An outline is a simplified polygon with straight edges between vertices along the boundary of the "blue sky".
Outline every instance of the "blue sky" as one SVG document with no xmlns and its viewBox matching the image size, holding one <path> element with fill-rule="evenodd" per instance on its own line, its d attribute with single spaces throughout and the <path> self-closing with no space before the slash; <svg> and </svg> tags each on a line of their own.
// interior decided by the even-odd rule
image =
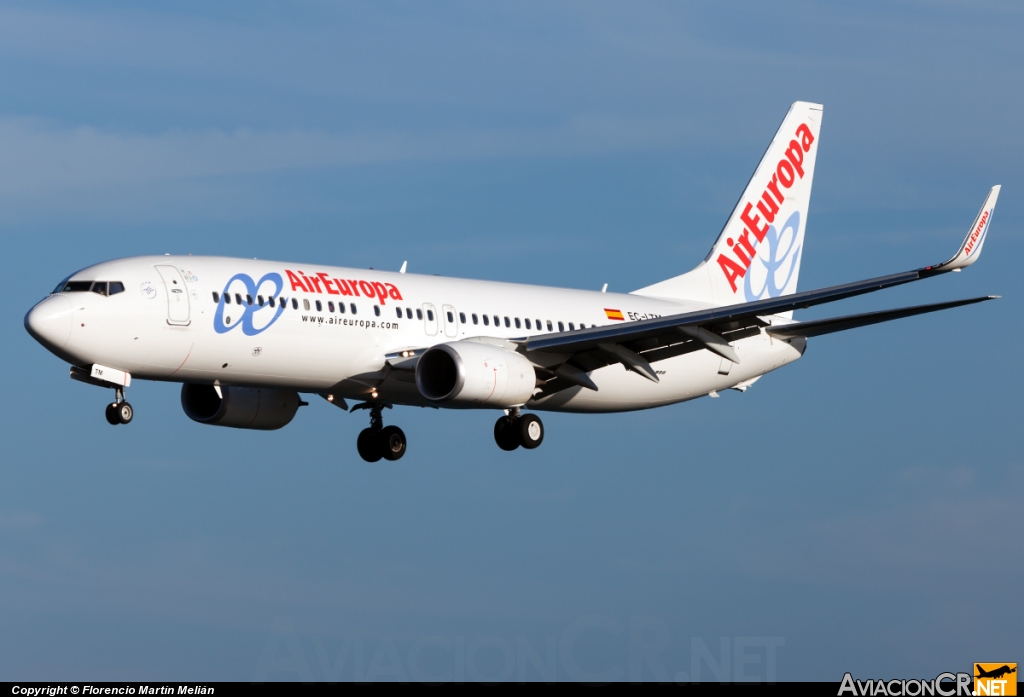
<svg viewBox="0 0 1024 697">
<path fill-rule="evenodd" d="M 737 677 L 838 680 L 847 669 L 859 677 L 928 677 L 978 661 L 1020 660 L 1024 460 L 1019 447 L 1022 218 L 1024 11 L 1016 2 L 874 3 L 444 3 L 252 3 L 247 5 L 7 2 L 0 6 L 0 230 L 9 281 L 0 312 L 3 465 L 0 471 L 0 679 L 290 679 L 540 677 L 533 655 L 559 677 L 686 679 L 726 669 Z M 993 293 L 996 302 L 813 340 L 804 359 L 738 393 L 643 413 L 594 416 L 548 415 L 545 445 L 533 452 L 501 453 L 491 439 L 494 414 L 397 409 L 386 416 L 410 435 L 409 453 L 399 464 L 367 465 L 357 458 L 353 440 L 366 421 L 316 400 L 281 432 L 250 433 L 199 426 L 183 416 L 174 384 L 137 383 L 129 392 L 137 416 L 130 428 L 110 429 L 101 412 L 109 394 L 68 379 L 66 367 L 31 340 L 22 327 L 23 314 L 68 272 L 106 258 L 165 252 L 302 260 L 463 276 L 626 291 L 681 273 L 703 258 L 791 101 L 826 104 L 800 287 L 810 288 L 936 263 L 953 254 L 991 184 L 1004 185 L 983 259 L 969 271 L 804 313 L 807 318 Z"/>
</svg>

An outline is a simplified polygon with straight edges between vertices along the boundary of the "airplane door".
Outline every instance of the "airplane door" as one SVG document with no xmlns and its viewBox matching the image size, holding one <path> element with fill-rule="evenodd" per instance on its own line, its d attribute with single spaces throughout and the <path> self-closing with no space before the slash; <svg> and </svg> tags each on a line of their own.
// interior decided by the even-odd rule
<svg viewBox="0 0 1024 697">
<path fill-rule="evenodd" d="M 443 305 L 442 308 L 445 335 L 449 337 L 456 337 L 458 333 L 458 326 L 455 308 L 450 305 Z"/>
<path fill-rule="evenodd" d="M 156 268 L 164 283 L 168 300 L 168 312 L 167 323 L 173 325 L 190 325 L 190 304 L 189 295 L 184 280 L 176 267 L 168 265 L 157 265 Z"/>
<path fill-rule="evenodd" d="M 429 303 L 424 303 L 422 307 L 424 316 L 424 321 L 425 331 L 428 336 L 433 336 L 437 334 L 438 330 L 436 311 L 434 306 Z"/>
</svg>

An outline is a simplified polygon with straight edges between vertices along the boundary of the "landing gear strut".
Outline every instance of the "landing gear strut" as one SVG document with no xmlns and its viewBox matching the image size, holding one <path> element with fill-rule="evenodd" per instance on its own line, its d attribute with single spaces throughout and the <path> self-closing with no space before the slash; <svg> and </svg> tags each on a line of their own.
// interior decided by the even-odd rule
<svg viewBox="0 0 1024 697">
<path fill-rule="evenodd" d="M 527 449 L 534 449 L 542 443 L 544 435 L 544 427 L 539 417 L 532 413 L 521 415 L 518 408 L 512 408 L 508 414 L 499 418 L 495 424 L 494 435 L 496 443 L 502 450 L 511 451 L 521 446 Z"/>
<path fill-rule="evenodd" d="M 115 401 L 107 405 L 105 412 L 106 419 L 111 425 L 126 424 L 131 423 L 133 416 L 133 409 L 129 403 L 125 400 L 123 387 L 115 387 Z"/>
<path fill-rule="evenodd" d="M 368 462 L 376 462 L 383 458 L 390 461 L 395 461 L 399 459 L 405 454 L 407 446 L 406 438 L 402 430 L 396 426 L 383 426 L 382 411 L 384 407 L 391 408 L 391 405 L 373 404 L 366 403 L 353 407 L 353 411 L 364 407 L 370 411 L 370 427 L 361 431 L 357 439 L 357 449 L 361 457 Z"/>
</svg>

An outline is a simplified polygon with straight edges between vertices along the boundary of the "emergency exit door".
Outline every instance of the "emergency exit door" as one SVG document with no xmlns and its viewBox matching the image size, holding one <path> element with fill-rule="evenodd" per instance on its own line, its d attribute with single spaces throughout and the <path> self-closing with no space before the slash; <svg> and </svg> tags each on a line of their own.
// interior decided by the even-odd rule
<svg viewBox="0 0 1024 697">
<path fill-rule="evenodd" d="M 167 298 L 167 323 L 173 325 L 188 325 L 190 321 L 190 305 L 189 294 L 183 278 L 176 267 L 168 265 L 157 265 L 156 268 L 162 279 L 165 287 Z"/>
</svg>

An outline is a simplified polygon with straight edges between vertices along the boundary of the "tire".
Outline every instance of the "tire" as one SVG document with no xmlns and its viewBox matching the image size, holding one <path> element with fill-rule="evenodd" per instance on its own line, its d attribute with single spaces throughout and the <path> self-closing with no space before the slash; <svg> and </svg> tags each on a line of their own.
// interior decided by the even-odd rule
<svg viewBox="0 0 1024 697">
<path fill-rule="evenodd" d="M 384 459 L 391 461 L 395 461 L 401 459 L 406 451 L 407 443 L 406 438 L 402 430 L 396 426 L 391 425 L 386 427 L 381 430 L 379 438 L 379 447 Z"/>
<path fill-rule="evenodd" d="M 368 462 L 378 462 L 383 456 L 380 440 L 372 429 L 368 428 L 361 431 L 357 439 L 357 449 L 361 458 Z"/>
<path fill-rule="evenodd" d="M 107 405 L 105 412 L 105 416 L 108 423 L 112 425 L 117 425 L 121 423 L 118 415 L 118 403 L 112 403 Z"/>
<path fill-rule="evenodd" d="M 542 443 L 544 436 L 544 428 L 540 418 L 533 414 L 525 414 L 520 417 L 518 421 L 516 430 L 518 434 L 521 445 L 527 449 L 533 449 L 538 447 Z"/>
<path fill-rule="evenodd" d="M 116 411 L 117 417 L 120 423 L 125 425 L 131 422 L 133 417 L 133 410 L 130 404 L 126 402 L 122 402 L 117 406 Z"/>
<path fill-rule="evenodd" d="M 496 421 L 494 429 L 494 435 L 497 445 L 503 450 L 508 451 L 512 451 L 519 447 L 520 443 L 519 435 L 515 427 L 517 422 L 508 416 L 503 416 Z"/>
</svg>

